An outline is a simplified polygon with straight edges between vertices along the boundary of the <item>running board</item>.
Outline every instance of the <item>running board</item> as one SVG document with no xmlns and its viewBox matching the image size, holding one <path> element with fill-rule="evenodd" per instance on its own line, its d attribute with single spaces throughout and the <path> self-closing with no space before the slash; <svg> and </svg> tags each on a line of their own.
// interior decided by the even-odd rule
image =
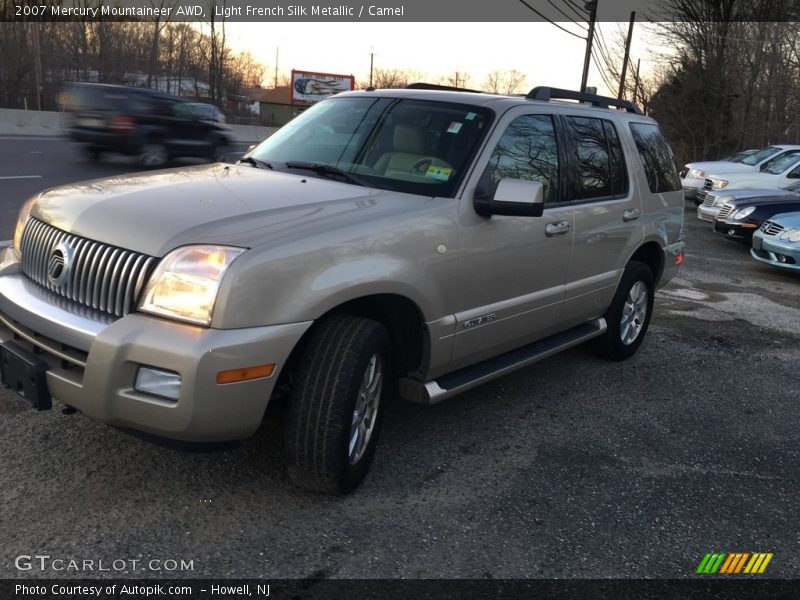
<svg viewBox="0 0 800 600">
<path fill-rule="evenodd" d="M 399 388 L 400 396 L 407 400 L 423 404 L 434 404 L 506 374 L 534 363 L 561 351 L 585 342 L 604 333 L 608 327 L 604 318 L 599 318 L 498 356 L 442 376 L 436 380 L 425 383 L 408 378 L 401 378 Z"/>
</svg>

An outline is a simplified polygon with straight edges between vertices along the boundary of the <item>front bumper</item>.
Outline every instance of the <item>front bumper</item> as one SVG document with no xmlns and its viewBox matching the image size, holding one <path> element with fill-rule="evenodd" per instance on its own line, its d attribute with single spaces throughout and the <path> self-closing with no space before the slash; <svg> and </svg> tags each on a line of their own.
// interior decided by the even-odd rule
<svg viewBox="0 0 800 600">
<path fill-rule="evenodd" d="M 713 223 L 716 218 L 721 210 L 721 206 L 712 206 L 700 205 L 697 209 L 697 217 L 702 220 L 711 223 Z"/>
<path fill-rule="evenodd" d="M 0 341 L 15 340 L 48 363 L 47 384 L 53 398 L 78 409 L 87 415 L 115 426 L 135 429 L 166 438 L 195 442 L 229 441 L 250 437 L 259 426 L 276 381 L 293 348 L 312 323 L 307 322 L 229 330 L 209 329 L 136 313 L 113 321 L 91 310 L 74 304 L 43 289 L 23 275 L 6 270 L 0 277 Z M 180 373 L 181 382 L 178 400 L 165 399 L 134 390 L 134 382 L 140 365 Z M 277 364 L 271 377 L 225 384 L 216 383 L 217 372 L 270 363 Z"/>
<path fill-rule="evenodd" d="M 753 223 L 746 220 L 742 221 L 732 221 L 727 219 L 723 220 L 715 219 L 713 225 L 713 231 L 718 234 L 727 238 L 739 241 L 745 241 L 749 242 L 752 238 L 753 234 L 759 227 L 761 223 Z"/>
<path fill-rule="evenodd" d="M 757 235 L 753 237 L 754 246 L 751 250 L 751 256 L 758 261 L 777 267 L 790 270 L 800 271 L 800 247 L 797 243 L 783 242 L 772 237 L 764 237 Z"/>
</svg>

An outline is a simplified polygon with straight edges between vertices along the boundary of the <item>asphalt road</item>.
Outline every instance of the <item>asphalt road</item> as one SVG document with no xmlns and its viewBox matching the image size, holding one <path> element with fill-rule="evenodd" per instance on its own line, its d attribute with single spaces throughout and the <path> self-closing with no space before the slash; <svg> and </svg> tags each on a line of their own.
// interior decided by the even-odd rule
<svg viewBox="0 0 800 600">
<path fill-rule="evenodd" d="M 800 334 L 800 275 L 775 271 L 750 259 L 745 247 L 716 237 L 686 204 L 687 260 L 679 277 L 657 295 L 655 315 L 640 353 L 625 363 L 608 363 L 579 347 L 430 408 L 396 401 L 390 405 L 372 473 L 357 492 L 346 498 L 321 497 L 293 490 L 282 468 L 281 412 L 273 409 L 259 434 L 235 447 L 197 454 L 156 446 L 83 417 L 54 410 L 37 414 L 7 392 L 0 392 L 0 577 L 147 577 L 526 578 L 691 577 L 706 552 L 774 552 L 767 575 L 799 578 L 797 501 L 800 460 L 797 363 Z M 0 180 L 0 234 L 11 235 L 14 206 L 39 187 L 133 168 L 130 164 L 90 165 L 65 143 L 0 140 L 0 174 L 42 174 L 40 180 Z M 15 557 L 36 554 L 75 560 L 127 561 L 121 571 L 18 570 Z M 150 569 L 149 560 L 169 561 L 192 561 L 191 571 Z"/>
</svg>

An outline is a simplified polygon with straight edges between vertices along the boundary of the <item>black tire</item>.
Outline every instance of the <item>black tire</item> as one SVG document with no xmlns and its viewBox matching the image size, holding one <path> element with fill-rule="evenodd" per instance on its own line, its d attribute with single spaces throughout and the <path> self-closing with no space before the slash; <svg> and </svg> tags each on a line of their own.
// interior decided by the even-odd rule
<svg viewBox="0 0 800 600">
<path fill-rule="evenodd" d="M 100 148 L 93 146 L 86 146 L 84 149 L 84 153 L 87 159 L 91 161 L 95 162 L 100 160 L 102 156 L 102 151 Z"/>
<path fill-rule="evenodd" d="M 345 494 L 357 487 L 365 477 L 372 462 L 380 431 L 384 406 L 389 353 L 389 336 L 383 325 L 370 319 L 338 314 L 319 323 L 305 347 L 297 369 L 286 417 L 288 472 L 294 483 L 307 490 L 332 494 Z M 357 402 L 361 396 L 362 383 L 369 379 L 371 364 L 377 364 L 378 381 L 375 387 L 378 400 L 371 418 L 355 419 Z M 354 422 L 364 425 L 364 445 L 354 444 L 354 448 L 362 451 L 350 453 Z M 370 412 L 367 406 L 361 416 Z"/>
<path fill-rule="evenodd" d="M 624 360 L 636 353 L 644 338 L 652 315 L 654 294 L 654 277 L 652 271 L 646 264 L 632 260 L 626 267 L 611 304 L 604 316 L 608 327 L 605 333 L 591 341 L 591 348 L 599 355 L 612 360 Z M 633 310 L 634 299 L 646 300 L 645 308 L 646 312 L 642 315 L 640 310 Z"/>
</svg>

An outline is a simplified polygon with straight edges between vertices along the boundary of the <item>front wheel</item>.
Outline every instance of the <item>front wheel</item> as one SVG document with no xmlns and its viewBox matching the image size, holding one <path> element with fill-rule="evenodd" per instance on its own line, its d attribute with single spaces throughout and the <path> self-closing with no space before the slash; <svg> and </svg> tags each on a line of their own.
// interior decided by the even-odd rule
<svg viewBox="0 0 800 600">
<path fill-rule="evenodd" d="M 646 264 L 632 260 L 626 267 L 611 304 L 604 316 L 608 327 L 605 333 L 591 341 L 592 349 L 599 355 L 612 360 L 624 360 L 632 356 L 638 349 L 642 342 L 648 327 L 652 313 L 654 294 L 654 279 L 652 271 Z"/>
<path fill-rule="evenodd" d="M 388 373 L 388 335 L 383 325 L 370 319 L 346 315 L 336 315 L 320 323 L 306 345 L 297 370 L 287 414 L 288 473 L 295 484 L 308 490 L 334 494 L 349 493 L 364 479 L 372 462 L 382 422 L 384 389 Z"/>
</svg>

